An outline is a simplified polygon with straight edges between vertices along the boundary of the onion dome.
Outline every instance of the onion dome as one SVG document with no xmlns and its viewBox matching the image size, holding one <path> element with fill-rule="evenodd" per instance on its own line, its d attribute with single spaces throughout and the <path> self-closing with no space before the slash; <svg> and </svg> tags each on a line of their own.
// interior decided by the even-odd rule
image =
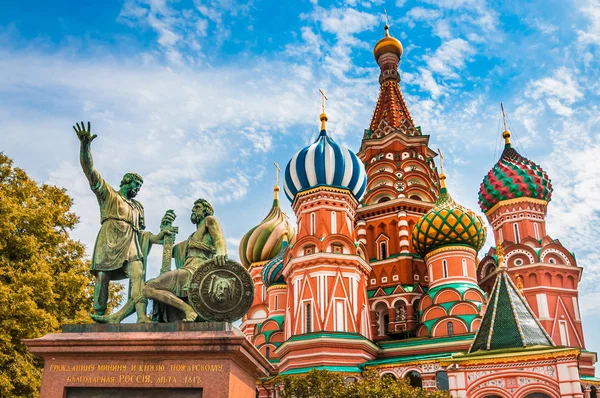
<svg viewBox="0 0 600 398">
<path fill-rule="evenodd" d="M 382 54 L 389 53 L 395 53 L 400 59 L 403 52 L 403 48 L 401 44 L 397 39 L 390 36 L 389 31 L 389 27 L 387 24 L 384 27 L 385 33 L 385 37 L 378 41 L 374 48 L 374 55 L 376 62 Z"/>
<path fill-rule="evenodd" d="M 330 186 L 347 189 L 359 200 L 365 192 L 367 180 L 364 165 L 354 153 L 345 147 L 336 143 L 332 138 L 327 135 L 326 126 L 327 116 L 323 113 L 321 117 L 322 126 L 318 139 L 312 144 L 304 148 L 295 154 L 286 167 L 285 174 L 284 191 L 291 203 L 299 192 L 320 186 Z"/>
<path fill-rule="evenodd" d="M 240 243 L 239 252 L 239 256 L 243 265 L 248 268 L 254 263 L 259 263 L 268 261 L 275 257 L 282 248 L 284 231 L 290 237 L 289 240 L 293 242 L 295 238 L 295 229 L 289 222 L 288 217 L 281 209 L 279 205 L 279 186 L 274 186 L 274 198 L 271 210 L 262 222 L 247 232 L 243 237 Z"/>
<path fill-rule="evenodd" d="M 486 240 L 486 230 L 482 218 L 470 210 L 456 203 L 449 194 L 445 184 L 446 177 L 442 171 L 440 178 L 442 185 L 439 195 L 434 207 L 419 219 L 412 231 L 412 242 L 415 249 L 423 258 L 430 252 L 443 246 L 452 245 L 461 245 L 468 246 L 479 252 Z"/>
<path fill-rule="evenodd" d="M 287 232 L 284 232 L 284 239 L 279 252 L 276 256 L 272 259 L 263 267 L 262 274 L 263 284 L 267 287 L 278 284 L 285 284 L 284 275 L 283 277 L 284 255 L 286 250 L 288 246 Z"/>
<path fill-rule="evenodd" d="M 525 197 L 543 200 L 547 202 L 551 201 L 551 195 L 553 190 L 551 182 L 546 172 L 538 165 L 519 154 L 512 146 L 510 142 L 511 133 L 506 129 L 502 135 L 505 140 L 505 148 L 500 158 L 496 164 L 488 173 L 484 178 L 480 186 L 479 195 L 479 205 L 483 212 L 487 213 L 493 206 L 502 201 Z"/>
</svg>

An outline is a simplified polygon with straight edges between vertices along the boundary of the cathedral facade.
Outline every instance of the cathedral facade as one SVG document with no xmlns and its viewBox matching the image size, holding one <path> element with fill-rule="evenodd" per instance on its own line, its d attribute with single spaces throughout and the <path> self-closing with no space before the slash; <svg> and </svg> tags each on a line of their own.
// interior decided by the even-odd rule
<svg viewBox="0 0 600 398">
<path fill-rule="evenodd" d="M 429 147 L 429 139 L 413 121 L 401 91 L 399 65 L 403 50 L 399 41 L 389 35 L 387 25 L 384 36 L 374 47 L 374 57 L 380 68 L 380 92 L 369 128 L 365 130 L 360 150 L 356 153 L 335 142 L 327 133 L 327 116 L 323 110 L 319 136 L 315 142 L 297 152 L 288 163 L 284 176 L 284 195 L 290 200 L 297 221 L 294 227 L 279 206 L 280 187 L 275 185 L 273 205 L 267 217 L 242 238 L 239 257 L 252 276 L 256 287 L 254 303 L 242 322 L 241 331 L 282 374 L 303 374 L 312 369 L 325 369 L 344 374 L 350 382 L 366 368 L 397 378 L 408 378 L 411 384 L 426 389 L 450 390 L 451 396 L 481 398 L 596 397 L 600 380 L 594 377 L 596 354 L 586 350 L 579 310 L 578 285 L 582 272 L 573 254 L 557 240 L 546 235 L 546 215 L 552 192 L 551 180 L 540 166 L 519 154 L 512 146 L 507 128 L 502 135 L 506 145 L 496 164 L 485 176 L 479 192 L 479 205 L 487 220 L 454 201 L 446 185 L 441 156 Z M 497 243 L 481 259 L 478 255 L 490 232 Z M 273 396 L 267 381 L 259 386 L 260 397 Z"/>
</svg>

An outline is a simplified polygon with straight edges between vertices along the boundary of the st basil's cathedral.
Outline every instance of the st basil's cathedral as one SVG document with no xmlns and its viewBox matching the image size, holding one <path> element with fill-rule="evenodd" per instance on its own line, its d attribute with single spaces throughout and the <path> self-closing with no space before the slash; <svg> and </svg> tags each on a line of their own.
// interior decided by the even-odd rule
<svg viewBox="0 0 600 398">
<path fill-rule="evenodd" d="M 272 209 L 260 223 L 245 234 L 240 244 L 239 257 L 252 276 L 256 288 L 254 301 L 240 329 L 281 374 L 300 375 L 312 369 L 325 369 L 342 374 L 351 383 L 367 368 L 395 378 L 407 378 L 411 384 L 429 390 L 448 390 L 453 397 L 496 398 L 597 397 L 600 381 L 595 375 L 596 353 L 586 350 L 579 308 L 578 286 L 582 272 L 573 254 L 558 240 L 546 235 L 546 214 L 552 194 L 551 180 L 542 167 L 518 153 L 511 143 L 511 134 L 505 127 L 503 152 L 480 186 L 478 203 L 488 222 L 454 200 L 447 187 L 441 156 L 429 147 L 429 138 L 413 120 L 400 89 L 399 63 L 403 53 L 401 42 L 390 36 L 386 25 L 384 37 L 374 46 L 374 57 L 380 69 L 380 90 L 373 116 L 357 154 L 334 141 L 327 133 L 325 110 L 320 116 L 321 129 L 315 142 L 295 153 L 285 168 L 283 188 L 298 221 L 294 227 L 280 207 L 280 186 L 275 185 Z M 496 243 L 481 259 L 478 255 L 490 230 Z M 259 397 L 274 397 L 275 393 L 267 381 L 258 385 Z M 435 164 L 439 156 L 440 172 Z"/>
</svg>

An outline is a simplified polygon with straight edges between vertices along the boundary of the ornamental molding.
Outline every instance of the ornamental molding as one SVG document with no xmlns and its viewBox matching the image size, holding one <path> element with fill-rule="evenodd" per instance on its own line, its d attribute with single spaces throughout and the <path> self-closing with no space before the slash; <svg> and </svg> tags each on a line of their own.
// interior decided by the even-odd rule
<svg viewBox="0 0 600 398">
<path fill-rule="evenodd" d="M 424 259 L 425 261 L 426 262 L 434 256 L 438 254 L 443 252 L 454 251 L 465 251 L 470 253 L 474 256 L 478 255 L 477 254 L 477 251 L 471 247 L 455 245 L 450 245 L 452 246 L 444 246 L 436 249 L 432 251 L 425 255 Z"/>
<path fill-rule="evenodd" d="M 499 207 L 508 206 L 520 203 L 529 203 L 536 204 L 544 206 L 547 206 L 548 202 L 546 200 L 526 197 L 522 197 L 518 198 L 510 199 L 502 201 L 497 203 L 484 214 L 489 218 Z"/>
<path fill-rule="evenodd" d="M 572 265 L 570 261 L 566 255 L 561 251 L 557 249 L 553 248 L 549 248 L 547 249 L 543 249 L 543 250 L 540 255 L 540 260 L 541 262 L 545 262 L 544 260 L 547 255 L 547 254 L 552 253 L 556 254 L 564 260 L 567 266 L 571 266 Z"/>
<path fill-rule="evenodd" d="M 515 255 L 521 254 L 526 256 L 530 261 L 530 265 L 536 262 L 535 258 L 534 257 L 528 250 L 522 249 L 514 249 L 512 250 L 511 250 L 507 253 L 505 258 L 506 264 L 509 264 L 509 260 Z M 518 266 L 519 267 L 523 265 Z"/>
</svg>

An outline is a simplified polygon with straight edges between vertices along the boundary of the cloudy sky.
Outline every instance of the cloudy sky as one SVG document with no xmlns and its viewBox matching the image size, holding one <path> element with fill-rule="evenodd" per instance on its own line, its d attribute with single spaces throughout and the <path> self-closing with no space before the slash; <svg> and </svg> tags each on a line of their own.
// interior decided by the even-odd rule
<svg viewBox="0 0 600 398">
<path fill-rule="evenodd" d="M 600 0 L 487 1 L 483 0 L 352 0 L 331 2 L 262 0 L 137 0 L 90 2 L 59 0 L 51 2 L 22 0 L 2 3 L 0 16 L 0 148 L 35 179 L 66 187 L 76 201 L 75 208 L 82 221 L 73 234 L 91 249 L 99 224 L 98 207 L 78 164 L 78 141 L 71 127 L 76 121 L 89 120 L 98 136 L 92 147 L 98 171 L 115 186 L 125 172 L 136 171 L 146 180 L 139 197 L 146 209 L 149 228 L 156 230 L 164 210 L 175 209 L 182 237 L 192 232 L 189 213 L 194 199 L 202 196 L 213 202 L 226 234 L 230 256 L 236 258 L 240 237 L 267 213 L 272 197 L 275 161 L 284 167 L 295 151 L 318 136 L 321 87 L 328 93 L 329 131 L 334 138 L 357 151 L 363 130 L 368 127 L 378 92 L 378 69 L 372 55 L 373 44 L 382 37 L 383 11 L 386 7 L 393 35 L 401 40 L 405 49 L 401 65 L 402 88 L 415 121 L 431 139 L 432 147 L 445 151 L 449 187 L 455 199 L 476 210 L 479 183 L 498 157 L 501 149 L 500 102 L 504 102 L 517 150 L 543 166 L 548 172 L 556 189 L 549 207 L 549 234 L 575 253 L 584 272 L 581 284 L 581 303 L 589 349 L 600 351 L 600 342 L 593 341 L 594 331 L 600 327 L 600 227 L 600 191 L 599 90 Z M 148 276 L 158 273 L 157 250 Z M 285 211 L 292 213 L 284 198 Z"/>
</svg>

